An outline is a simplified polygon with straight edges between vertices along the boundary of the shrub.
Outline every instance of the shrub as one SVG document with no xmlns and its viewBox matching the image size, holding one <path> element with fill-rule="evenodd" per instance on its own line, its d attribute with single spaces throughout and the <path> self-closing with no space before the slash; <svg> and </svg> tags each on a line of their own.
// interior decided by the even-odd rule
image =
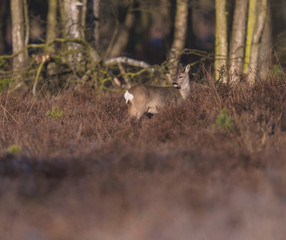
<svg viewBox="0 0 286 240">
<path fill-rule="evenodd" d="M 17 154 L 21 152 L 21 146 L 17 145 L 12 145 L 8 148 L 7 152 L 8 150 L 8 153 L 13 154 Z"/>
<path fill-rule="evenodd" d="M 52 109 L 52 111 L 48 110 L 46 113 L 46 116 L 51 118 L 55 120 L 57 120 L 61 118 L 63 114 L 63 112 L 64 111 L 60 110 L 58 106 L 54 106 Z"/>
<path fill-rule="evenodd" d="M 1 91 L 6 88 L 12 83 L 15 82 L 15 79 L 5 78 L 1 79 L 0 80 L 0 91 Z"/>
<path fill-rule="evenodd" d="M 221 109 L 220 113 L 217 118 L 215 126 L 219 128 L 219 129 L 226 130 L 230 130 L 234 128 L 234 119 L 232 117 L 228 116 L 227 110 L 225 109 Z"/>
</svg>

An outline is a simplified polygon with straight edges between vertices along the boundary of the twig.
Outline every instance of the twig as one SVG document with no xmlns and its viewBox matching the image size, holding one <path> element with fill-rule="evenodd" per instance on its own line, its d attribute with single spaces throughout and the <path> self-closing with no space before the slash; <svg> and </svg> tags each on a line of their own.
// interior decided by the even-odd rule
<svg viewBox="0 0 286 240">
<path fill-rule="evenodd" d="M 127 88 L 130 88 L 130 80 L 128 76 L 127 77 L 126 72 L 124 68 L 121 63 L 118 63 L 118 66 L 121 73 L 126 83 Z"/>
<path fill-rule="evenodd" d="M 37 72 L 33 86 L 33 91 L 32 89 L 33 96 L 36 96 L 36 88 L 39 80 L 40 74 L 45 63 L 45 61 L 42 61 L 37 71 Z"/>
<path fill-rule="evenodd" d="M 90 76 L 92 72 L 90 69 L 87 71 L 86 72 L 81 78 L 81 80 L 83 83 L 87 81 Z"/>
<path fill-rule="evenodd" d="M 0 105 L 0 106 L 4 111 L 5 112 L 9 114 L 10 116 L 15 122 L 19 127 L 20 124 L 18 122 L 10 112 L 1 104 Z"/>
</svg>

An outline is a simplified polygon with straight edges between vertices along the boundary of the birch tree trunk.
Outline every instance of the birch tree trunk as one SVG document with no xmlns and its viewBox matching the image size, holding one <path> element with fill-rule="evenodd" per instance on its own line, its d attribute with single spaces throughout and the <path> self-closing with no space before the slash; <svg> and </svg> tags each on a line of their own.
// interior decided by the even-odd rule
<svg viewBox="0 0 286 240">
<path fill-rule="evenodd" d="M 238 78 L 242 73 L 243 69 L 243 65 L 245 45 L 246 28 L 247 18 L 248 0 L 236 0 L 235 3 L 234 17 L 233 19 L 232 32 L 230 46 L 230 54 L 229 58 L 230 64 L 229 77 L 230 83 L 235 83 L 239 80 Z"/>
<path fill-rule="evenodd" d="M 176 74 L 178 66 L 180 59 L 181 56 L 185 46 L 187 27 L 188 26 L 187 22 L 188 18 L 188 0 L 177 0 L 176 13 L 174 27 L 174 37 L 172 45 L 167 58 L 167 65 L 169 69 L 170 73 L 172 77 Z"/>
<path fill-rule="evenodd" d="M 253 16 L 255 20 L 255 25 L 254 23 L 255 28 L 253 30 L 253 34 L 252 41 L 250 47 L 249 64 L 247 74 L 248 72 L 248 82 L 253 85 L 255 81 L 257 76 L 258 67 L 258 63 L 259 59 L 258 59 L 261 43 L 261 41 L 265 24 L 267 8 L 267 0 L 257 0 L 255 7 L 255 12 L 254 10 L 255 15 Z"/>
<path fill-rule="evenodd" d="M 23 1 L 21 0 L 11 0 L 11 7 L 12 29 L 12 36 L 13 54 L 17 53 L 25 47 L 24 24 L 24 8 Z M 26 49 L 19 54 L 13 58 L 13 70 L 15 73 L 19 73 L 19 72 L 25 65 L 27 61 L 28 57 L 28 54 Z"/>
<path fill-rule="evenodd" d="M 227 63 L 228 42 L 227 41 L 227 19 L 226 4 L 226 0 L 217 0 L 215 1 L 216 13 L 216 30 L 215 51 L 215 61 L 214 65 L 215 69 L 215 76 L 216 80 L 219 80 L 222 67 L 226 67 Z M 221 80 L 224 84 L 228 81 L 224 73 Z"/>
<path fill-rule="evenodd" d="M 63 10 L 63 16 L 65 37 L 71 39 L 83 39 L 83 37 L 81 29 L 82 18 L 81 17 L 82 15 L 83 3 L 77 0 L 62 0 Z M 72 42 L 67 44 L 67 49 L 72 54 L 69 54 L 68 59 L 69 64 L 75 69 L 75 68 L 79 67 L 79 65 L 82 59 L 82 45 L 77 43 Z"/>
<path fill-rule="evenodd" d="M 80 16 L 81 20 L 80 25 L 81 33 L 81 37 L 82 39 L 86 39 L 85 34 L 86 26 L 86 22 L 87 6 L 87 0 L 81 0 L 82 5 L 81 10 Z"/>
<path fill-rule="evenodd" d="M 95 23 L 94 32 L 95 46 L 98 47 L 99 45 L 100 38 L 99 29 L 99 20 L 97 20 L 101 17 L 99 17 L 100 13 L 100 0 L 93 0 L 93 13 L 97 21 Z"/>
<path fill-rule="evenodd" d="M 47 25 L 46 42 L 48 43 L 54 39 L 56 38 L 57 26 L 57 0 L 49 0 L 49 5 L 47 21 Z M 51 45 L 47 50 L 52 53 L 54 53 L 55 50 L 54 45 Z"/>
<path fill-rule="evenodd" d="M 259 72 L 259 77 L 262 79 L 266 79 L 269 69 L 272 63 L 272 21 L 269 0 L 268 3 L 265 24 L 261 41 L 261 45 L 259 53 L 259 59 L 260 63 Z"/>
</svg>

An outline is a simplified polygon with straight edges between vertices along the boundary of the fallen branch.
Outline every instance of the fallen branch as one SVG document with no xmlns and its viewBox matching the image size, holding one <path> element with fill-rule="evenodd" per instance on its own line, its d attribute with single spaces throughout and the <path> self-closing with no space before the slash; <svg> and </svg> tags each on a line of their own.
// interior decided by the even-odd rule
<svg viewBox="0 0 286 240">
<path fill-rule="evenodd" d="M 3 59 L 7 60 L 12 59 L 24 51 L 28 49 L 43 49 L 45 54 L 45 49 L 47 49 L 52 45 L 59 43 L 67 43 L 72 42 L 80 44 L 84 47 L 88 57 L 92 63 L 89 66 L 89 70 L 81 77 L 81 81 L 84 82 L 90 77 L 97 65 L 109 67 L 114 65 L 118 67 L 120 71 L 120 76 L 124 78 L 128 88 L 130 85 L 130 78 L 141 74 L 144 72 L 154 73 L 158 68 L 151 65 L 143 61 L 138 60 L 126 57 L 125 56 L 107 59 L 103 59 L 91 45 L 87 42 L 81 39 L 76 38 L 72 39 L 60 38 L 56 38 L 47 43 L 35 44 L 29 44 L 19 51 L 11 55 L 4 55 L 0 56 L 0 60 Z M 39 54 L 39 56 L 36 55 L 35 59 L 36 63 L 40 64 L 36 71 L 36 75 L 34 80 L 32 92 L 35 97 L 38 83 L 39 83 L 41 73 L 44 67 L 44 63 L 50 59 L 43 59 L 46 55 L 40 56 L 43 54 Z M 69 54 L 73 54 L 73 49 L 68 51 L 62 52 L 49 56 L 56 62 L 60 59 Z M 103 86 L 106 81 L 113 80 L 118 87 L 121 84 L 118 78 L 114 77 L 108 77 L 100 81 L 102 82 L 101 86 Z M 141 68 L 138 72 L 132 73 L 126 72 L 123 65 L 133 66 L 134 67 Z M 2 69 L 0 73 L 5 73 Z M 100 67 L 98 70 L 100 71 Z"/>
<path fill-rule="evenodd" d="M 36 44 L 31 44 L 27 45 L 22 49 L 18 52 L 10 55 L 4 55 L 0 56 L 0 59 L 11 59 L 28 49 L 34 49 L 45 48 L 50 46 L 56 43 L 62 43 L 73 42 L 81 44 L 85 46 L 86 47 L 90 57 L 93 61 L 97 63 L 101 61 L 102 60 L 101 56 L 97 53 L 95 49 L 91 47 L 89 43 L 81 39 L 76 39 L 78 38 L 72 39 L 57 38 L 52 40 L 52 41 L 48 43 Z M 149 72 L 153 73 L 156 69 L 149 64 L 143 61 L 141 61 L 126 57 L 115 57 L 117 58 L 112 58 L 104 60 L 103 59 L 103 64 L 107 65 L 110 65 L 127 64 L 131 66 L 144 68 L 148 68 L 148 72 Z"/>
<path fill-rule="evenodd" d="M 143 61 L 141 61 L 133 59 L 126 57 L 115 57 L 117 58 L 106 59 L 108 60 L 103 60 L 103 63 L 108 66 L 109 65 L 127 64 L 132 66 L 137 67 L 146 68 L 148 72 L 154 73 L 153 72 L 157 69 L 153 67 L 151 67 L 151 65 Z"/>
</svg>

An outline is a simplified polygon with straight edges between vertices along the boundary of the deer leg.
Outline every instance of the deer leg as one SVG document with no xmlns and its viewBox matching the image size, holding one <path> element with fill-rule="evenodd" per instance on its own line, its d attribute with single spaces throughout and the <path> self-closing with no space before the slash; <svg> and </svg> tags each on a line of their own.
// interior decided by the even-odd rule
<svg viewBox="0 0 286 240">
<path fill-rule="evenodd" d="M 143 107 L 139 107 L 134 105 L 135 104 L 133 104 L 129 106 L 129 110 L 128 108 L 130 118 L 136 118 L 138 121 L 146 111 Z"/>
</svg>

